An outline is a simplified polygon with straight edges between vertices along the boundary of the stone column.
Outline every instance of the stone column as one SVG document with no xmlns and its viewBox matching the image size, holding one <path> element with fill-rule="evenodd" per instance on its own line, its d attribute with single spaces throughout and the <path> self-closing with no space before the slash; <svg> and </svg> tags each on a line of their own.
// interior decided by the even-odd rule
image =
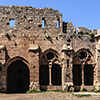
<svg viewBox="0 0 100 100">
<path fill-rule="evenodd" d="M 51 80 L 51 73 L 52 63 L 49 63 L 49 85 L 51 86 L 52 85 Z"/>
<path fill-rule="evenodd" d="M 82 87 L 84 87 L 84 64 L 82 64 Z"/>
<path fill-rule="evenodd" d="M 62 74 L 61 72 L 62 76 L 62 87 L 64 83 L 64 65 L 65 67 L 64 63 L 65 59 L 65 54 L 63 50 L 62 54 L 62 58 L 64 58 L 64 61 L 62 61 L 63 66 L 62 64 L 62 70 L 61 68 Z"/>
</svg>

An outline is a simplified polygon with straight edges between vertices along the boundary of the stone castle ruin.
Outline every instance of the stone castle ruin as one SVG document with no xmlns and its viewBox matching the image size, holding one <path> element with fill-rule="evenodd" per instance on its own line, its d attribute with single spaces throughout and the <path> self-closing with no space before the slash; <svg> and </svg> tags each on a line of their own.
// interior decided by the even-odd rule
<svg viewBox="0 0 100 100">
<path fill-rule="evenodd" d="M 1 92 L 16 93 L 22 93 L 27 91 L 28 90 L 65 90 L 67 91 L 71 89 L 75 91 L 79 91 L 83 89 L 84 88 L 88 90 L 96 89 L 100 89 L 100 34 L 100 30 L 90 30 L 85 27 L 80 27 L 76 30 L 77 29 L 73 26 L 72 22 L 66 22 L 68 23 L 62 21 L 62 14 L 59 13 L 58 10 L 54 10 L 51 8 L 45 8 L 41 9 L 37 8 L 33 8 L 29 6 L 0 6 L 0 90 Z M 14 24 L 11 23 L 14 22 Z"/>
</svg>

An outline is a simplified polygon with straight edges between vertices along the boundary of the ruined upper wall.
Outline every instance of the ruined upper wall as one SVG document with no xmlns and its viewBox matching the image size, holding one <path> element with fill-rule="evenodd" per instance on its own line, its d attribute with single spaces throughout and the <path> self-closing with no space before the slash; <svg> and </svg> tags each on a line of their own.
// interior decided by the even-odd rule
<svg viewBox="0 0 100 100">
<path fill-rule="evenodd" d="M 9 21 L 11 20 L 15 20 L 15 27 L 18 28 L 16 27 L 20 28 L 19 27 L 21 28 L 23 25 L 23 27 L 28 26 L 31 28 L 31 27 L 34 28 L 38 28 L 42 27 L 42 21 L 45 20 L 45 28 L 57 28 L 62 29 L 62 14 L 59 13 L 58 10 L 54 10 L 51 8 L 43 8 L 41 9 L 37 8 L 33 8 L 29 6 L 30 7 L 26 6 L 0 6 L 0 26 L 3 31 L 3 29 L 5 30 L 9 29 L 9 23 L 10 25 Z M 59 21 L 59 27 L 57 27 L 57 21 Z"/>
</svg>

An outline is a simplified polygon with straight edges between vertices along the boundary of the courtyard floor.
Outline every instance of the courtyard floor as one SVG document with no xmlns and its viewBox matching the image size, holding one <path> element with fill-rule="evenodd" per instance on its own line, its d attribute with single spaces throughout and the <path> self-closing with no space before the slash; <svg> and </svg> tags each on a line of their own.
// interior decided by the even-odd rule
<svg viewBox="0 0 100 100">
<path fill-rule="evenodd" d="M 45 92 L 43 93 L 32 93 L 26 94 L 28 93 L 24 94 L 0 94 L 0 100 L 100 100 L 100 93 L 88 92 L 76 92 L 70 93 L 64 92 L 66 93 L 58 92 Z"/>
</svg>

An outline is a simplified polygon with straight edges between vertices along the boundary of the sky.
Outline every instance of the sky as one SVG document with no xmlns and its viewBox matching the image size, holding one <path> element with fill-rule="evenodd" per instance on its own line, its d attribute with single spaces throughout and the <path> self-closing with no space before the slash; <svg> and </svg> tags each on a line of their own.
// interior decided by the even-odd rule
<svg viewBox="0 0 100 100">
<path fill-rule="evenodd" d="M 78 28 L 76 27 L 87 27 L 89 29 L 100 29 L 100 0 L 0 0 L 0 6 L 8 6 L 12 5 L 23 6 L 30 6 L 38 8 L 49 7 L 55 9 L 53 10 L 58 10 L 62 15 L 63 13 L 63 21 L 68 22 L 72 22 L 74 26 L 74 27 Z"/>
</svg>

